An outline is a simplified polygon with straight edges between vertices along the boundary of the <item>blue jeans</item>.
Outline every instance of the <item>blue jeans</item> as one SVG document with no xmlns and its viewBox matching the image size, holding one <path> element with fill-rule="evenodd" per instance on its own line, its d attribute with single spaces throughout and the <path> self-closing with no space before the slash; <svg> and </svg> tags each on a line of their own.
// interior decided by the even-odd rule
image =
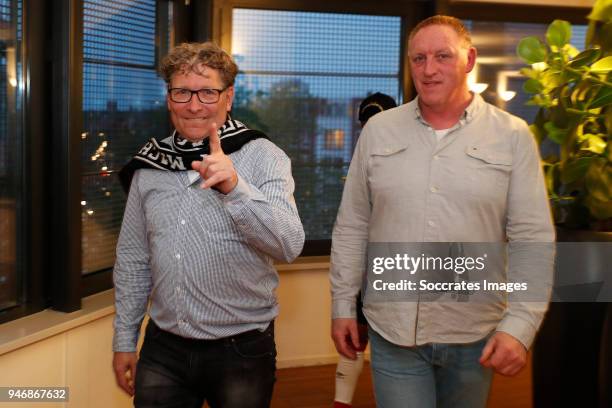
<svg viewBox="0 0 612 408">
<path fill-rule="evenodd" d="M 273 323 L 263 332 L 255 330 L 219 340 L 200 340 L 186 339 L 160 329 L 150 320 L 147 328 L 136 371 L 134 405 L 138 408 L 170 407 L 183 408 L 201 408 L 205 400 L 213 408 L 269 408 L 275 379 L 276 357 Z"/>
<path fill-rule="evenodd" d="M 389 342 L 370 328 L 369 333 L 371 343 L 371 363 L 377 408 L 474 408 L 485 407 L 492 378 L 492 370 L 482 367 L 478 361 L 488 337 L 474 343 L 460 344 L 446 344 L 436 343 L 413 347 L 402 347 Z"/>
</svg>

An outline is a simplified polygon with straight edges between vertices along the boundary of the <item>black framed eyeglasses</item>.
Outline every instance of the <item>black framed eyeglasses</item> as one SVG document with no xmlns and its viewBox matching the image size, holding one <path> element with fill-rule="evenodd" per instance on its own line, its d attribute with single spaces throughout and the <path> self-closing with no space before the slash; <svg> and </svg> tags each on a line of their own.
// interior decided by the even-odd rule
<svg viewBox="0 0 612 408">
<path fill-rule="evenodd" d="M 176 103 L 186 103 L 190 102 L 194 94 L 197 94 L 198 100 L 202 103 L 206 104 L 210 104 L 217 103 L 220 98 L 220 94 L 229 87 L 226 87 L 221 89 L 205 88 L 197 90 L 193 90 L 182 88 L 169 88 L 168 93 L 171 100 Z"/>
</svg>

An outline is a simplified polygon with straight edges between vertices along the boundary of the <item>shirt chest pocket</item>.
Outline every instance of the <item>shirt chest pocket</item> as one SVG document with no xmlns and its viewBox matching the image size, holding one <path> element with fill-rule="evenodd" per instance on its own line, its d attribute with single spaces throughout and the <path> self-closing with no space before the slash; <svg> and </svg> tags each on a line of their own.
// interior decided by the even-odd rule
<svg viewBox="0 0 612 408">
<path fill-rule="evenodd" d="M 477 146 L 468 146 L 465 151 L 467 158 L 467 175 L 468 191 L 473 195 L 479 197 L 506 196 L 509 185 L 510 176 L 512 168 L 512 155 L 506 152 L 502 152 L 489 148 Z"/>
<path fill-rule="evenodd" d="M 393 147 L 380 147 L 371 151 L 368 163 L 368 181 L 373 200 L 380 199 L 388 199 L 390 195 L 394 197 L 408 194 L 414 187 L 411 177 L 411 173 L 406 171 L 406 164 L 410 162 L 406 146 L 397 146 Z"/>
</svg>

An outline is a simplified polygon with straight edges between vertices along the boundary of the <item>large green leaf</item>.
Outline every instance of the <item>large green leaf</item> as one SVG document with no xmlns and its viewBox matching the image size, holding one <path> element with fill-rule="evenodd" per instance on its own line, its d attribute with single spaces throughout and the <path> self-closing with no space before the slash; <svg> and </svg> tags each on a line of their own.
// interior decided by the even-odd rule
<svg viewBox="0 0 612 408">
<path fill-rule="evenodd" d="M 522 39 L 517 46 L 517 53 L 526 63 L 532 64 L 546 61 L 547 51 L 546 47 L 537 37 L 531 36 Z"/>
<path fill-rule="evenodd" d="M 589 20 L 605 21 L 603 22 L 612 20 L 612 0 L 596 0 L 596 1 L 591 12 L 587 17 Z"/>
<path fill-rule="evenodd" d="M 581 157 L 579 158 L 570 160 L 562 167 L 561 172 L 561 180 L 564 184 L 568 184 L 573 182 L 585 176 L 591 164 L 593 157 Z"/>
<path fill-rule="evenodd" d="M 553 123 L 549 121 L 544 124 L 544 128 L 546 131 L 547 137 L 556 143 L 562 144 L 567 136 L 567 129 L 560 129 L 555 127 Z"/>
<path fill-rule="evenodd" d="M 565 69 L 562 73 L 562 80 L 566 83 L 570 83 L 580 81 L 582 78 L 582 74 L 578 71 L 572 71 Z"/>
<path fill-rule="evenodd" d="M 576 68 L 591 64 L 598 59 L 601 54 L 601 50 L 598 48 L 590 48 L 583 51 L 576 56 L 572 60 L 569 64 L 569 67 Z"/>
<path fill-rule="evenodd" d="M 552 70 L 548 70 L 541 75 L 540 81 L 543 86 L 549 93 L 551 89 L 558 87 L 562 82 L 560 72 Z"/>
<path fill-rule="evenodd" d="M 584 133 L 584 123 L 579 123 L 581 124 L 578 124 L 575 131 L 575 135 L 578 142 L 583 142 L 587 137 Z"/>
<path fill-rule="evenodd" d="M 529 78 L 531 79 L 527 79 L 523 85 L 523 89 L 526 93 L 530 93 L 535 94 L 540 93 L 544 88 L 541 82 L 535 79 Z"/>
<path fill-rule="evenodd" d="M 591 65 L 591 70 L 589 70 L 593 73 L 600 74 L 605 74 L 611 71 L 612 69 L 612 56 L 608 56 L 608 57 L 603 58 L 596 62 Z"/>
<path fill-rule="evenodd" d="M 569 57 L 571 59 L 575 58 L 580 52 L 578 49 L 571 44 L 567 43 L 562 49 Z"/>
<path fill-rule="evenodd" d="M 577 108 L 581 110 L 584 108 L 585 103 L 588 98 L 589 94 L 593 89 L 592 85 L 586 81 L 582 81 L 573 90 L 570 98 L 573 105 Z"/>
<path fill-rule="evenodd" d="M 612 87 L 603 86 L 599 91 L 591 103 L 589 104 L 588 109 L 592 109 L 599 108 L 612 104 Z"/>
<path fill-rule="evenodd" d="M 589 134 L 584 135 L 585 143 L 584 142 L 585 147 L 581 148 L 581 150 L 586 151 L 590 151 L 597 154 L 602 154 L 606 147 L 607 143 L 600 136 L 588 133 Z"/>
<path fill-rule="evenodd" d="M 549 45 L 554 46 L 561 48 L 570 41 L 572 32 L 571 26 L 569 22 L 562 20 L 554 20 L 549 26 L 546 33 L 546 39 Z"/>
<path fill-rule="evenodd" d="M 539 72 L 533 69 L 529 68 L 524 68 L 520 69 L 520 71 L 521 74 L 528 78 L 537 79 L 539 75 Z"/>
<path fill-rule="evenodd" d="M 553 102 L 549 95 L 545 94 L 544 95 L 540 94 L 538 94 L 533 96 L 532 100 L 528 101 L 528 103 L 526 104 L 541 106 L 539 107 L 545 108 L 549 108 L 553 106 Z M 532 103 L 529 102 L 534 102 Z"/>
</svg>

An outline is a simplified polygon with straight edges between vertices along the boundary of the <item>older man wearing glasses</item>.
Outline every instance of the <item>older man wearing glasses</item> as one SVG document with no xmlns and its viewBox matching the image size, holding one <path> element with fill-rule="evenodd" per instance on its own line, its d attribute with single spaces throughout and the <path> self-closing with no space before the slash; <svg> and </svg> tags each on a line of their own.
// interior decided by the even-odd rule
<svg viewBox="0 0 612 408">
<path fill-rule="evenodd" d="M 118 244 L 114 273 L 116 308 L 113 364 L 118 385 L 133 397 L 136 407 L 201 407 L 206 400 L 212 408 L 269 407 L 275 376 L 275 350 L 273 322 L 278 312 L 274 291 L 279 278 L 272 265 L 273 259 L 291 262 L 302 250 L 304 234 L 293 197 L 294 186 L 288 157 L 262 134 L 229 117 L 238 67 L 227 53 L 212 43 L 179 45 L 165 58 L 161 70 L 168 87 L 167 104 L 175 130 L 171 136 L 159 141 L 152 139 L 144 145 L 120 174 L 124 186 L 129 194 Z M 138 334 L 149 303 L 149 321 L 139 359 L 136 354 Z"/>
</svg>

